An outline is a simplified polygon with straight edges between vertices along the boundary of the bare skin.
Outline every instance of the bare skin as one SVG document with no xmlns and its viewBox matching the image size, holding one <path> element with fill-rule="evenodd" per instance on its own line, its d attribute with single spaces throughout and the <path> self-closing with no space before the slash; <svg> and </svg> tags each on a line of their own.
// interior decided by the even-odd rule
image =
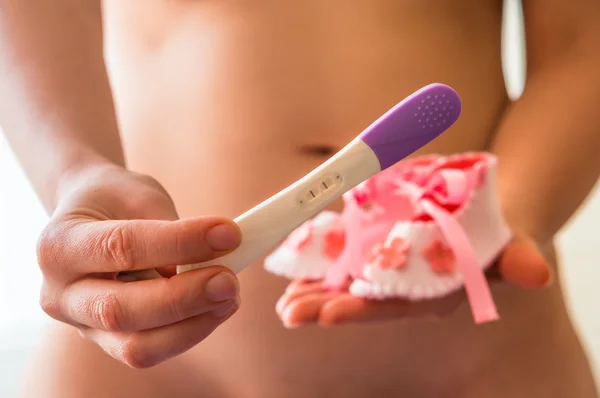
<svg viewBox="0 0 600 398">
<path fill-rule="evenodd" d="M 492 1 L 448 2 L 402 2 L 385 0 L 368 2 L 163 2 L 159 1 L 129 2 L 106 0 L 104 6 L 107 63 L 120 125 L 120 133 L 128 169 L 154 177 L 169 193 L 177 209 L 159 218 L 153 211 L 140 218 L 183 219 L 212 213 L 232 218 L 281 189 L 322 162 L 396 102 L 427 83 L 438 81 L 452 85 L 461 95 L 465 111 L 456 125 L 418 153 L 453 153 L 506 147 L 502 140 L 495 146 L 508 107 L 500 61 L 501 3 Z M 534 292 L 511 286 L 499 286 L 494 292 L 502 317 L 501 323 L 475 327 L 465 304 L 439 322 L 420 315 L 408 321 L 394 308 L 372 322 L 357 325 L 352 322 L 331 328 L 309 325 L 292 330 L 285 329 L 274 308 L 287 282 L 267 274 L 257 262 L 239 276 L 243 306 L 221 326 L 202 323 L 210 336 L 192 349 L 184 344 L 171 352 L 179 355 L 148 369 L 130 369 L 137 364 L 108 349 L 114 360 L 99 347 L 103 339 L 81 339 L 75 327 L 54 322 L 30 376 L 24 397 L 198 397 L 224 398 L 412 396 L 425 397 L 546 397 L 593 398 L 597 396 L 587 360 L 565 308 L 559 278 L 550 287 Z M 555 227 L 536 228 L 539 223 L 519 223 L 524 210 L 513 207 L 508 195 L 502 199 L 513 227 L 544 248 L 543 253 L 557 273 L 560 269 L 551 243 Z M 297 314 L 302 323 L 313 323 L 323 303 L 320 298 L 315 310 Z M 568 212 L 583 199 L 580 194 Z M 213 274 L 195 276 L 205 281 Z M 207 303 L 202 312 L 215 309 Z M 211 252 L 196 257 L 219 255 Z"/>
</svg>

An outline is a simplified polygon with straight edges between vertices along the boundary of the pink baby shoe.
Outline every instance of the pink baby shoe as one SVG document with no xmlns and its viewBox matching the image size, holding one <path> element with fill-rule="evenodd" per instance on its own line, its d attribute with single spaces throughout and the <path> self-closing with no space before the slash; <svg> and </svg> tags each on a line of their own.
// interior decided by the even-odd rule
<svg viewBox="0 0 600 398">
<path fill-rule="evenodd" d="M 445 158 L 440 157 L 435 164 L 417 172 L 404 174 L 402 179 L 397 180 L 397 192 L 410 198 L 416 212 L 411 219 L 398 221 L 383 241 L 372 246 L 361 275 L 354 280 L 350 288 L 351 294 L 372 299 L 399 298 L 418 300 L 442 297 L 464 287 L 466 291 L 477 323 L 495 320 L 498 316 L 483 271 L 491 265 L 511 238 L 511 232 L 504 220 L 496 196 L 495 180 L 496 158 L 489 154 L 469 153 Z"/>
<path fill-rule="evenodd" d="M 339 212 L 323 211 L 312 219 L 305 222 L 291 233 L 286 240 L 265 259 L 264 265 L 266 270 L 274 274 L 291 279 L 322 279 L 338 257 L 344 246 L 345 235 Z"/>
</svg>

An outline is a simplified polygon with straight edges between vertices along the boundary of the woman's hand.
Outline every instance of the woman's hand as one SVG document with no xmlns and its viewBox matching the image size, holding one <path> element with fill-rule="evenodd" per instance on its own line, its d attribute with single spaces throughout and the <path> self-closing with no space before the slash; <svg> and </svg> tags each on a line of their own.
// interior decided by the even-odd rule
<svg viewBox="0 0 600 398">
<path fill-rule="evenodd" d="M 238 246 L 241 238 L 239 229 L 231 220 L 212 216 L 179 220 L 173 202 L 163 188 L 154 179 L 110 165 L 86 170 L 70 182 L 69 194 L 64 198 L 39 239 L 38 257 L 44 280 L 41 296 L 41 306 L 51 317 L 74 326 L 87 338 L 101 346 L 108 354 L 134 368 L 149 367 L 189 349 L 204 339 L 237 310 L 239 303 L 239 286 L 235 275 L 223 267 L 210 267 L 175 275 L 175 266 L 202 262 L 219 257 Z"/>
<path fill-rule="evenodd" d="M 368 300 L 350 295 L 347 289 L 337 292 L 327 291 L 322 285 L 321 281 L 300 281 L 291 283 L 277 305 L 277 312 L 286 327 L 295 327 L 306 324 L 313 323 L 329 326 L 350 323 L 419 318 L 439 318 L 450 314 L 466 300 L 464 292 L 458 292 L 443 298 L 418 302 L 411 302 L 404 300 Z M 524 237 L 516 237 L 507 246 L 500 256 L 496 264 L 488 273 L 490 283 L 506 282 L 522 288 L 537 289 L 547 286 L 551 281 L 550 267 L 533 241 Z"/>
</svg>

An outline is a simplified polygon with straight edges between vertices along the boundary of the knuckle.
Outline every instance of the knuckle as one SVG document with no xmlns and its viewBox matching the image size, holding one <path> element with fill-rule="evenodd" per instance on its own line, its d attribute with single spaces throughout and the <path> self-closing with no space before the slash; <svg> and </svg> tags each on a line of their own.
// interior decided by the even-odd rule
<svg viewBox="0 0 600 398">
<path fill-rule="evenodd" d="M 193 297 L 185 298 L 181 291 L 173 289 L 173 284 L 167 279 L 164 280 L 166 294 L 168 308 L 172 316 L 176 319 L 185 319 L 193 310 L 194 306 L 192 303 L 198 304 L 202 295 L 200 291 L 202 289 L 194 289 L 195 293 L 191 296 L 195 296 Z"/>
<path fill-rule="evenodd" d="M 54 319 L 60 319 L 61 310 L 59 302 L 56 297 L 56 296 L 49 293 L 47 287 L 43 287 L 39 299 L 39 304 L 42 310 L 49 316 Z"/>
<path fill-rule="evenodd" d="M 37 239 L 36 250 L 38 264 L 42 272 L 45 274 L 54 270 L 59 263 L 58 249 L 61 244 L 61 235 L 55 226 L 51 224 L 45 227 Z"/>
<path fill-rule="evenodd" d="M 134 270 L 136 265 L 134 260 L 133 249 L 133 244 L 130 231 L 126 224 L 119 224 L 108 231 L 103 242 L 103 248 L 109 259 L 112 261 L 119 271 L 129 271 Z"/>
<path fill-rule="evenodd" d="M 128 366 L 135 369 L 145 369 L 154 366 L 156 363 L 149 354 L 147 350 L 144 349 L 141 339 L 136 335 L 132 335 L 123 341 L 119 348 L 118 356 L 121 361 Z"/>
<path fill-rule="evenodd" d="M 111 292 L 106 292 L 101 296 L 92 301 L 90 307 L 90 317 L 104 330 L 112 332 L 120 332 L 126 329 L 126 320 L 122 306 L 115 294 Z"/>
</svg>

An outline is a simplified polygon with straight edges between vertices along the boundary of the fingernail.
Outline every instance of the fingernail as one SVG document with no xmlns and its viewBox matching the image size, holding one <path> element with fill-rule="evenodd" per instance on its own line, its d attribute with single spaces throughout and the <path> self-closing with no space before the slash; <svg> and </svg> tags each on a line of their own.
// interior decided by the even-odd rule
<svg viewBox="0 0 600 398">
<path fill-rule="evenodd" d="M 286 301 L 283 297 L 277 301 L 275 308 L 278 315 L 281 315 L 285 307 Z"/>
<path fill-rule="evenodd" d="M 221 272 L 214 276 L 206 283 L 205 290 L 205 294 L 208 299 L 214 302 L 218 302 L 234 298 L 238 295 L 239 289 L 239 284 L 236 278 L 230 272 Z"/>
<path fill-rule="evenodd" d="M 241 238 L 239 231 L 235 226 L 228 223 L 220 224 L 213 227 L 206 233 L 205 238 L 206 241 L 211 248 L 216 251 L 222 251 L 236 248 L 240 244 Z"/>
<path fill-rule="evenodd" d="M 554 284 L 554 278 L 552 274 L 550 274 L 548 278 L 544 284 L 543 287 L 545 289 L 547 289 L 553 286 Z"/>
<path fill-rule="evenodd" d="M 232 312 L 239 307 L 240 303 L 240 301 L 238 297 L 237 299 L 231 302 L 229 302 L 211 311 L 211 314 L 216 318 L 224 318 L 226 317 Z"/>
<path fill-rule="evenodd" d="M 303 323 L 297 322 L 292 322 L 291 319 L 292 318 L 291 313 L 291 309 L 286 309 L 283 313 L 281 317 L 282 322 L 284 327 L 288 329 L 295 329 L 301 326 L 302 324 Z"/>
</svg>

